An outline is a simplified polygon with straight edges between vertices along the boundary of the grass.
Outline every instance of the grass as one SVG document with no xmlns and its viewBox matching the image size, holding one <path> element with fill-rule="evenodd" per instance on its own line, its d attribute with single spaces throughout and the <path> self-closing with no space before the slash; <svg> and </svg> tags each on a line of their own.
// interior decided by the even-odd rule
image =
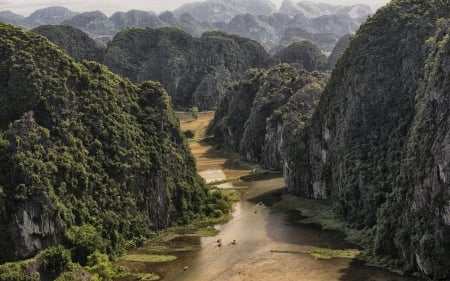
<svg viewBox="0 0 450 281">
<path fill-rule="evenodd" d="M 168 262 L 173 261 L 177 259 L 177 257 L 172 255 L 127 255 L 123 257 L 120 259 L 127 261 L 137 262 L 152 263 Z"/>
<path fill-rule="evenodd" d="M 290 210 L 298 212 L 300 214 L 293 223 L 304 224 L 317 224 L 321 225 L 323 229 L 336 230 L 344 233 L 346 237 L 346 241 L 359 246 L 364 249 L 370 249 L 371 245 L 371 237 L 373 230 L 370 229 L 366 230 L 360 230 L 352 228 L 347 223 L 336 216 L 331 205 L 325 201 L 300 198 L 292 195 L 284 195 L 282 200 L 274 205 L 278 208 Z M 363 252 L 360 254 L 364 255 L 367 254 Z"/>
<path fill-rule="evenodd" d="M 220 233 L 219 232 L 217 229 L 213 228 L 199 228 L 193 233 L 188 235 L 190 236 L 201 237 L 206 237 L 215 236 Z"/>
<path fill-rule="evenodd" d="M 165 243 L 169 242 L 174 239 L 180 236 L 178 233 L 173 232 L 173 230 L 169 229 L 163 232 L 159 235 L 150 241 L 157 242 L 161 242 Z"/>
<path fill-rule="evenodd" d="M 157 275 L 152 273 L 140 273 L 132 275 L 136 277 L 138 281 L 155 281 L 160 280 L 160 276 Z"/>
<path fill-rule="evenodd" d="M 334 258 L 342 258 L 353 259 L 357 258 L 360 254 L 361 253 L 359 250 L 353 249 L 344 249 L 340 250 L 334 249 L 319 248 L 308 251 L 291 251 L 275 250 L 271 250 L 271 252 L 276 253 L 302 254 L 307 254 L 317 259 L 321 259 L 326 260 Z"/>
</svg>

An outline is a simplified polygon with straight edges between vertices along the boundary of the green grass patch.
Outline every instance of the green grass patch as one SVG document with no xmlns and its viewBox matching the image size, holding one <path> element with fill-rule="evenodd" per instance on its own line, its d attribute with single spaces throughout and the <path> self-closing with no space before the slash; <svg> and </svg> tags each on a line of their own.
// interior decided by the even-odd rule
<svg viewBox="0 0 450 281">
<path fill-rule="evenodd" d="M 306 224 L 319 224 L 323 229 L 332 230 L 336 230 L 344 233 L 346 237 L 345 240 L 353 244 L 359 245 L 364 249 L 368 249 L 369 253 L 372 245 L 372 241 L 373 229 L 364 229 L 360 230 L 352 228 L 348 225 L 348 223 L 339 218 L 335 213 L 331 204 L 326 201 L 307 199 L 296 197 L 292 195 L 284 195 L 282 200 L 275 204 L 274 206 L 281 209 L 285 209 L 295 211 L 300 214 L 295 221 L 291 223 Z M 367 253 L 360 253 L 364 255 Z"/>
<path fill-rule="evenodd" d="M 157 242 L 162 242 L 164 243 L 169 242 L 174 239 L 180 236 L 180 235 L 174 232 L 169 229 L 170 230 L 165 231 L 153 239 L 152 240 L 152 241 Z"/>
<path fill-rule="evenodd" d="M 173 261 L 177 259 L 177 257 L 172 255 L 127 255 L 121 258 L 121 259 L 126 261 L 152 263 L 168 262 Z"/>
<path fill-rule="evenodd" d="M 166 246 L 160 245 L 153 245 L 147 244 L 149 245 L 144 245 L 142 248 L 147 251 L 152 252 L 160 253 L 165 252 L 171 251 L 170 250 L 170 248 Z"/>
<path fill-rule="evenodd" d="M 318 259 L 323 259 L 340 258 L 355 259 L 361 252 L 358 250 L 354 249 L 350 249 L 340 250 L 332 249 L 318 248 L 320 249 L 316 249 L 309 252 L 310 255 Z"/>
<path fill-rule="evenodd" d="M 221 232 L 216 229 L 211 227 L 209 228 L 201 228 L 197 229 L 194 233 L 190 234 L 190 236 L 201 237 L 206 237 L 215 236 Z"/>
<path fill-rule="evenodd" d="M 275 250 L 271 250 L 271 252 L 276 253 L 302 254 L 307 254 L 317 259 L 323 259 L 342 258 L 353 259 L 357 258 L 360 254 L 361 253 L 359 250 L 353 249 L 332 249 L 319 248 L 308 251 L 293 251 Z"/>
<path fill-rule="evenodd" d="M 228 178 L 220 180 L 212 181 L 208 183 L 208 185 L 213 186 L 219 185 L 225 183 L 230 182 L 234 182 L 240 180 L 241 177 L 231 177 L 229 178 Z"/>
<path fill-rule="evenodd" d="M 229 190 L 220 189 L 221 193 L 225 196 L 228 197 L 231 202 L 239 202 L 241 198 L 241 194 L 237 191 L 233 189 L 227 189 Z"/>
<path fill-rule="evenodd" d="M 262 171 L 264 172 L 260 172 L 252 173 L 252 174 L 240 177 L 241 180 L 247 182 L 253 181 L 266 180 L 274 178 L 279 177 L 282 175 L 282 172 L 274 171 L 276 172 Z"/>
<path fill-rule="evenodd" d="M 156 281 L 161 279 L 160 276 L 157 275 L 153 273 L 140 273 L 132 275 L 136 277 L 138 281 Z"/>
</svg>

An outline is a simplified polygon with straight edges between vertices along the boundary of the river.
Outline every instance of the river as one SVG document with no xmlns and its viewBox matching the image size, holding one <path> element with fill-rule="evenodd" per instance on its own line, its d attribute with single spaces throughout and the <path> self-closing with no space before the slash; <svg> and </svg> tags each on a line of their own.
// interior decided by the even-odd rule
<svg viewBox="0 0 450 281">
<path fill-rule="evenodd" d="M 366 266 L 361 262 L 353 259 L 335 258 L 327 260 L 317 259 L 307 254 L 299 254 L 316 248 L 349 249 L 356 247 L 345 242 L 341 233 L 333 231 L 325 231 L 316 226 L 290 224 L 287 213 L 271 206 L 282 197 L 284 183 L 281 175 L 270 178 L 249 182 L 224 183 L 223 188 L 239 188 L 242 196 L 240 201 L 235 206 L 232 219 L 228 223 L 215 227 L 221 231 L 217 236 L 201 238 L 198 249 L 184 254 L 166 270 L 162 280 L 167 281 L 236 281 L 240 280 L 251 281 L 291 281 L 325 281 L 339 280 L 352 281 L 406 281 L 419 280 L 411 277 L 404 277 L 384 269 Z M 216 151 L 205 143 L 199 140 L 190 143 L 199 168 L 199 174 L 204 176 L 209 181 L 249 173 L 248 169 L 242 167 L 223 154 Z M 194 129 L 201 135 L 212 114 L 200 114 L 199 121 L 187 122 L 188 117 L 181 116 L 183 130 Z M 188 266 L 188 270 L 184 270 L 184 266 Z"/>
</svg>

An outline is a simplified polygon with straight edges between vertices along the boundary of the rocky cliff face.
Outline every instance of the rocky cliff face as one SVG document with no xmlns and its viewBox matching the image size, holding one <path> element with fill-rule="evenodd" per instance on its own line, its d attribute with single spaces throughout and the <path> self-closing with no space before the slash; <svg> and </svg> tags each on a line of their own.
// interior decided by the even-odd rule
<svg viewBox="0 0 450 281">
<path fill-rule="evenodd" d="M 184 13 L 188 13 L 201 22 L 229 22 L 234 16 L 242 14 L 251 13 L 255 15 L 269 15 L 276 11 L 276 7 L 271 1 L 265 0 L 209 0 L 202 2 L 197 2 L 185 4 L 175 10 L 174 14 L 178 16 Z"/>
<path fill-rule="evenodd" d="M 216 141 L 225 148 L 239 152 L 244 160 L 261 163 L 263 167 L 276 170 L 281 170 L 283 159 L 281 149 L 284 141 L 282 133 L 285 127 L 289 126 L 295 115 L 297 120 L 310 115 L 316 103 L 325 84 L 327 76 L 318 72 L 310 73 L 298 70 L 286 64 L 282 64 L 268 70 L 252 70 L 247 73 L 234 88 L 229 91 L 223 100 L 208 131 L 214 135 Z M 303 103 L 303 107 L 298 105 Z"/>
<path fill-rule="evenodd" d="M 101 250 L 110 253 L 118 253 L 136 237 L 145 235 L 152 229 L 160 229 L 175 223 L 185 223 L 196 217 L 207 215 L 209 211 L 204 204 L 209 200 L 208 189 L 197 174 L 194 160 L 188 149 L 176 118 L 170 106 L 169 97 L 160 84 L 150 81 L 137 85 L 112 73 L 103 66 L 93 62 L 77 63 L 43 37 L 8 25 L 0 24 L 0 229 L 0 261 L 33 256 L 37 251 L 63 241 L 64 233 L 80 226 L 87 225 L 101 238 Z"/>
<path fill-rule="evenodd" d="M 144 28 L 147 27 L 156 28 L 164 26 L 164 24 L 155 13 L 137 10 L 131 10 L 127 12 L 117 12 L 113 14 L 110 18 L 115 24 L 118 30 L 130 27 L 140 27 Z"/>
<path fill-rule="evenodd" d="M 65 25 L 69 25 L 77 28 L 82 30 L 87 33 L 92 37 L 106 35 L 114 35 L 117 31 L 116 27 L 113 21 L 110 19 L 103 13 L 99 11 L 94 11 L 90 12 L 86 12 L 76 15 L 73 17 L 62 22 L 61 24 Z"/>
<path fill-rule="evenodd" d="M 97 44 L 92 38 L 80 30 L 71 26 L 57 25 L 43 25 L 31 30 L 34 32 L 44 36 L 57 45 L 77 61 L 86 60 L 90 60 L 99 62 L 103 62 L 103 58 L 105 49 Z"/>
<path fill-rule="evenodd" d="M 218 105 L 219 100 L 225 93 L 227 85 L 251 67 L 263 67 L 269 65 L 270 57 L 258 43 L 251 40 L 218 32 L 204 33 L 201 38 L 194 38 L 178 29 L 170 28 L 156 29 L 131 29 L 119 33 L 109 45 L 105 58 L 105 64 L 112 70 L 127 77 L 133 81 L 139 82 L 149 79 L 160 81 L 166 87 L 172 98 L 174 105 L 181 107 L 189 108 L 195 105 L 202 109 L 210 109 Z"/>
<path fill-rule="evenodd" d="M 27 19 L 33 23 L 33 25 L 53 25 L 58 24 L 73 17 L 79 13 L 74 12 L 64 7 L 56 6 L 52 6 L 54 7 L 49 7 L 37 10 L 32 13 Z"/>
<path fill-rule="evenodd" d="M 373 253 L 380 257 L 388 257 L 394 265 L 410 271 L 418 270 L 427 275 L 437 279 L 450 277 L 449 186 L 448 182 L 449 170 L 449 44 L 448 40 L 450 7 L 445 1 L 393 1 L 368 20 L 361 28 L 336 66 L 306 133 L 292 143 L 297 146 L 298 158 L 285 162 L 287 189 L 304 196 L 323 199 L 328 198 L 333 201 L 339 214 L 357 227 L 366 229 L 372 233 Z"/>
<path fill-rule="evenodd" d="M 0 14 L 0 21 L 2 22 L 14 24 L 14 25 L 23 27 L 27 27 L 32 25 L 30 21 L 22 15 L 16 14 L 10 11 L 1 11 Z"/>
<path fill-rule="evenodd" d="M 328 67 L 329 69 L 333 69 L 338 60 L 342 55 L 350 43 L 350 39 L 351 35 L 347 33 L 347 35 L 342 36 L 336 44 L 332 52 L 328 58 L 328 63 L 327 61 Z"/>
<path fill-rule="evenodd" d="M 284 48 L 296 42 L 305 41 L 307 40 L 312 42 L 322 50 L 324 51 L 331 52 L 336 45 L 340 37 L 340 36 L 335 33 L 312 33 L 308 31 L 301 27 L 291 27 L 286 29 L 278 45 L 271 49 L 269 53 L 274 54 Z"/>
<path fill-rule="evenodd" d="M 45 24 L 59 24 L 70 25 L 83 31 L 106 46 L 114 35 L 126 28 L 138 27 L 143 28 L 157 28 L 165 26 L 176 27 L 181 29 L 195 37 L 200 37 L 203 32 L 218 30 L 256 40 L 267 50 L 273 50 L 272 54 L 296 41 L 303 40 L 310 40 L 325 51 L 332 51 L 339 37 L 347 33 L 354 33 L 361 23 L 368 16 L 360 6 L 337 6 L 322 4 L 307 3 L 307 8 L 313 12 L 306 17 L 298 8 L 301 3 L 295 4 L 285 1 L 280 11 L 276 10 L 274 5 L 269 1 L 253 0 L 238 1 L 232 0 L 221 1 L 211 0 L 210 1 L 186 4 L 172 12 L 166 11 L 157 16 L 154 12 L 131 10 L 127 12 L 116 12 L 110 18 L 98 11 L 86 12 L 79 14 L 62 7 L 51 7 L 38 10 L 28 17 L 17 15 L 10 12 L 0 12 L 0 20 L 22 26 L 31 28 Z M 294 36 L 288 36 L 292 29 L 296 30 L 301 29 L 302 33 Z"/>
<path fill-rule="evenodd" d="M 305 70 L 311 72 L 316 70 L 323 71 L 327 70 L 327 59 L 325 55 L 321 52 L 319 48 L 309 41 L 300 41 L 302 42 L 297 42 L 290 45 L 284 49 L 276 53 L 273 57 L 274 63 L 287 63 L 296 68 Z"/>
<path fill-rule="evenodd" d="M 288 14 L 292 16 L 296 14 L 301 14 L 309 18 L 320 17 L 320 16 L 338 14 L 347 15 L 353 18 L 359 18 L 367 15 L 371 13 L 371 8 L 367 5 L 359 4 L 347 6 L 339 5 L 335 5 L 324 3 L 318 3 L 310 1 L 303 1 L 295 2 L 291 0 L 284 0 L 280 8 L 280 12 Z"/>
</svg>

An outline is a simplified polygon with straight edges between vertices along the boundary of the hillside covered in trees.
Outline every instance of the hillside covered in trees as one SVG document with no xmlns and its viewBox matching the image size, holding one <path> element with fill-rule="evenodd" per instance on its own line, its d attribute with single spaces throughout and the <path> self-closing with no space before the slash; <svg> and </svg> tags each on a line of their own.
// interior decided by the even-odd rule
<svg viewBox="0 0 450 281">
<path fill-rule="evenodd" d="M 239 77 L 246 70 L 253 67 L 263 67 L 269 64 L 271 58 L 258 43 L 252 40 L 219 32 L 212 32 L 204 33 L 201 38 L 196 38 L 176 28 L 162 28 L 160 29 L 130 29 L 123 31 L 116 35 L 109 45 L 105 57 L 105 64 L 113 71 L 127 77 L 132 81 L 141 82 L 150 78 L 161 82 L 170 94 L 175 106 L 191 107 L 195 105 L 201 109 L 210 109 L 218 104 L 219 100 L 224 94 L 228 84 Z"/>
<path fill-rule="evenodd" d="M 304 197 L 329 200 L 337 215 L 361 233 L 360 242 L 366 249 L 373 263 L 400 269 L 405 272 L 420 272 L 430 278 L 446 280 L 450 277 L 450 190 L 449 186 L 450 170 L 450 105 L 449 101 L 450 85 L 450 22 L 450 6 L 448 1 L 394 0 L 367 20 L 352 39 L 348 48 L 336 48 L 336 53 L 344 51 L 335 68 L 311 116 L 304 118 L 295 111 L 290 123 L 285 123 L 282 144 L 274 138 L 268 147 L 281 147 L 282 166 L 288 191 Z M 258 83 L 264 73 L 249 73 L 235 89 L 235 93 L 227 96 L 218 110 L 211 131 L 220 144 L 240 152 L 244 159 L 265 163 L 264 154 L 271 134 L 266 128 L 266 122 L 270 123 L 281 99 L 272 99 L 272 90 L 257 99 Z M 256 124 L 259 129 L 250 134 L 245 133 L 251 124 Z M 254 146 L 244 145 L 249 136 L 255 136 Z M 280 84 L 275 88 L 281 92 L 285 87 Z M 264 113 L 257 118 L 257 111 Z M 337 62 L 334 57 L 329 64 Z"/>
<path fill-rule="evenodd" d="M 0 262 L 33 256 L 39 251 L 52 245 L 61 244 L 72 251 L 72 259 L 85 265 L 87 257 L 97 250 L 112 255 L 120 253 L 154 231 L 176 224 L 182 224 L 211 215 L 218 205 L 228 205 L 217 191 L 214 196 L 196 172 L 195 163 L 170 105 L 170 98 L 160 84 L 149 81 L 137 85 L 112 73 L 104 66 L 94 62 L 78 63 L 43 37 L 6 24 L 0 24 L 0 230 Z"/>
<path fill-rule="evenodd" d="M 290 135 L 299 130 L 292 130 L 292 126 L 296 126 L 299 123 L 304 123 L 310 118 L 328 79 L 328 74 L 317 72 L 308 72 L 300 70 L 286 64 L 281 64 L 267 70 L 259 69 L 249 70 L 227 93 L 221 102 L 214 119 L 208 129 L 208 133 L 213 136 L 218 145 L 227 150 L 238 152 L 244 160 L 260 163 L 265 168 L 281 171 L 283 163 L 283 152 L 286 138 L 292 138 L 283 134 Z"/>
<path fill-rule="evenodd" d="M 304 131 L 304 137 L 297 139 L 293 145 L 299 152 L 299 157 L 288 162 L 286 166 L 286 182 L 289 190 L 307 197 L 332 200 L 337 212 L 354 226 L 366 230 L 369 238 L 367 244 L 381 262 L 384 258 L 406 271 L 417 270 L 436 279 L 448 279 L 450 275 L 450 208 L 449 204 L 450 152 L 449 54 L 450 8 L 449 1 L 395 0 L 380 10 L 361 27 L 337 64 L 309 126 Z"/>
</svg>

